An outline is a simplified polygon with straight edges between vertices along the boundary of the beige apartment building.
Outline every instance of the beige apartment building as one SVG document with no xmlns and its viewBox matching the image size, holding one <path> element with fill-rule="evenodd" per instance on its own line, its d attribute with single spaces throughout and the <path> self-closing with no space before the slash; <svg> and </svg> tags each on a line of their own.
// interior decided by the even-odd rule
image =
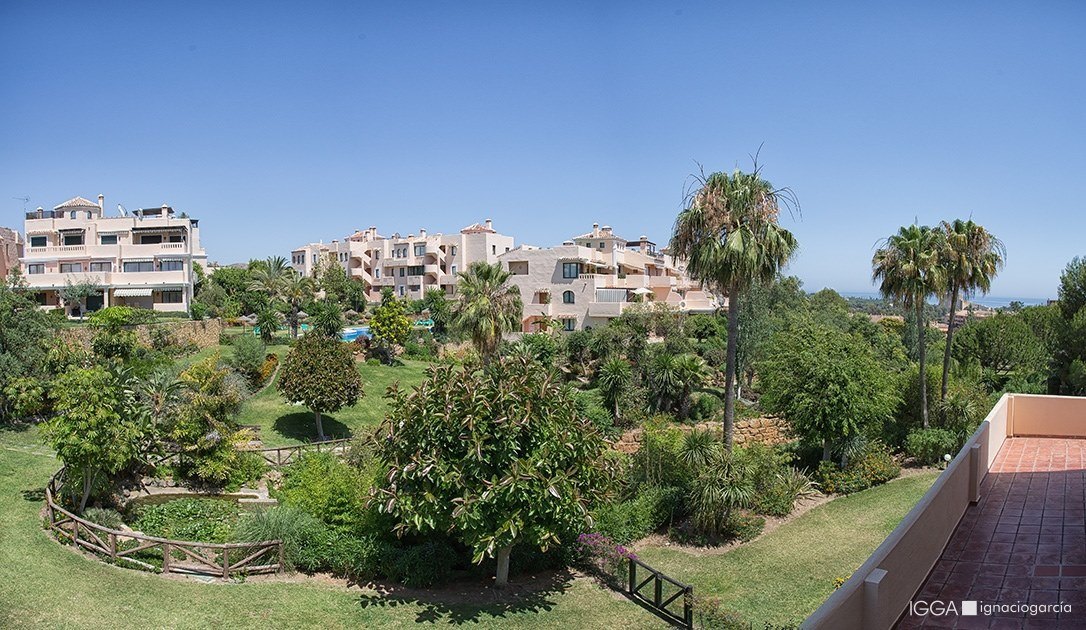
<svg viewBox="0 0 1086 630">
<path fill-rule="evenodd" d="M 82 197 L 75 197 L 49 210 L 41 208 L 26 213 L 24 250 L 19 262 L 30 288 L 36 290 L 39 304 L 47 308 L 63 308 L 72 316 L 113 305 L 125 305 L 162 311 L 187 311 L 192 300 L 195 280 L 194 264 L 206 265 L 206 254 L 200 244 L 198 221 L 183 213 L 179 215 L 168 205 L 129 213 L 119 208 L 119 216 L 105 216 L 103 195 L 99 195 L 97 204 Z M 101 294 L 89 297 L 77 304 L 65 304 L 60 293 L 67 284 L 94 283 Z"/>
<path fill-rule="evenodd" d="M 524 307 L 522 331 L 536 332 L 544 320 L 559 320 L 564 330 L 581 330 L 605 324 L 635 303 L 651 301 L 666 303 L 685 313 L 714 312 L 720 305 L 715 297 L 685 275 L 685 266 L 660 250 L 645 235 L 633 242 L 617 236 L 610 227 L 593 224 L 592 231 L 574 238 L 556 247 L 545 248 L 522 246 L 501 255 L 499 259 L 512 275 L 511 281 L 519 287 Z"/>
<path fill-rule="evenodd" d="M 353 277 L 363 279 L 370 288 L 369 298 L 376 301 L 385 287 L 391 288 L 396 295 L 409 299 L 421 299 L 429 289 L 440 289 L 448 295 L 456 294 L 457 273 L 465 270 L 473 263 L 479 261 L 495 263 L 500 255 L 513 249 L 514 239 L 494 231 L 491 219 L 471 225 L 453 234 L 429 233 L 424 229 L 405 236 L 396 233 L 388 237 L 379 234 L 376 227 L 360 230 L 342 240 L 334 240 L 329 243 L 311 243 L 291 251 L 291 265 L 302 274 L 313 276 L 322 264 L 339 264 Z"/>
<path fill-rule="evenodd" d="M 19 267 L 19 259 L 22 254 L 23 244 L 20 234 L 16 231 L 5 227 L 0 227 L 0 278 L 6 278 L 12 270 Z"/>
</svg>

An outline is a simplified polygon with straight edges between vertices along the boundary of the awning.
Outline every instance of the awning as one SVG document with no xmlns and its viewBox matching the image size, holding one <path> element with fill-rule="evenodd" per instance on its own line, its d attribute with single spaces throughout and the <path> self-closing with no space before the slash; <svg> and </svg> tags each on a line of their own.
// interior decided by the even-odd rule
<svg viewBox="0 0 1086 630">
<path fill-rule="evenodd" d="M 116 297 L 150 297 L 152 294 L 152 289 L 148 288 L 120 288 L 114 290 L 113 295 Z"/>
</svg>

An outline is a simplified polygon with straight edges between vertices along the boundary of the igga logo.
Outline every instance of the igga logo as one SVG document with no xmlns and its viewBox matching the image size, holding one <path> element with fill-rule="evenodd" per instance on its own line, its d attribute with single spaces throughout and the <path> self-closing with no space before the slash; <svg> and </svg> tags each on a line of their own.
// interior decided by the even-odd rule
<svg viewBox="0 0 1086 630">
<path fill-rule="evenodd" d="M 917 616 L 924 616 L 929 615 L 937 617 L 949 615 L 976 615 L 976 602 L 962 602 L 962 607 L 959 613 L 958 603 L 953 601 L 948 602 L 944 602 L 940 600 L 932 601 L 915 601 L 909 603 L 910 615 Z M 966 604 L 973 604 L 972 611 L 968 610 Z"/>
</svg>

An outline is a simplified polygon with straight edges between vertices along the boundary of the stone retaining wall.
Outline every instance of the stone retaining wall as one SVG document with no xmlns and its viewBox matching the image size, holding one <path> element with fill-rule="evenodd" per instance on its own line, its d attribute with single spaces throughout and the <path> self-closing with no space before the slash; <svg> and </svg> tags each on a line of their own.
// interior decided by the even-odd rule
<svg viewBox="0 0 1086 630">
<path fill-rule="evenodd" d="M 218 345 L 223 326 L 220 319 L 196 320 L 166 320 L 153 324 L 145 324 L 129 327 L 136 332 L 137 340 L 141 345 L 151 347 L 151 337 L 150 332 L 152 328 L 165 328 L 169 330 L 174 342 L 180 344 L 192 343 L 201 349 Z M 89 349 L 97 329 L 89 326 L 77 326 L 79 327 L 62 328 L 59 333 L 65 339 L 79 344 Z"/>
<path fill-rule="evenodd" d="M 754 419 L 736 420 L 734 428 L 734 444 L 741 445 L 758 442 L 770 445 L 778 445 L 790 441 L 790 428 L 785 420 L 775 417 L 763 417 Z M 622 435 L 614 445 L 615 449 L 628 454 L 635 453 L 640 447 L 643 429 L 634 429 Z M 694 425 L 676 425 L 681 431 L 688 432 L 694 429 L 711 431 L 719 435 L 722 430 L 722 422 L 708 422 Z"/>
</svg>

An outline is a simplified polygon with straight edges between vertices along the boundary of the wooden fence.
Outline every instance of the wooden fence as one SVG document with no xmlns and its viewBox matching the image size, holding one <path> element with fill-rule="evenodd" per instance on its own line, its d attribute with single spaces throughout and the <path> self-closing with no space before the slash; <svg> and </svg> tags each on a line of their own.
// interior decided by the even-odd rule
<svg viewBox="0 0 1086 630">
<path fill-rule="evenodd" d="M 628 596 L 632 599 L 640 603 L 665 620 L 685 628 L 693 629 L 693 587 L 675 580 L 650 566 L 634 558 L 629 558 Z M 643 580 L 638 577 L 638 567 L 643 569 L 649 573 Z M 682 615 L 675 611 L 676 604 L 681 598 L 682 604 Z M 649 596 L 643 593 L 651 582 L 653 590 Z"/>
<path fill-rule="evenodd" d="M 75 545 L 117 563 L 128 563 L 147 570 L 194 575 L 203 575 L 226 578 L 231 576 L 278 572 L 283 566 L 283 545 L 280 539 L 250 543 L 207 543 L 166 539 L 107 528 L 81 518 L 64 508 L 56 501 L 57 479 L 62 470 L 51 478 L 46 488 L 47 527 L 60 539 L 70 541 Z"/>
<path fill-rule="evenodd" d="M 265 462 L 273 467 L 280 467 L 297 461 L 303 452 L 327 452 L 337 454 L 343 454 L 348 449 L 351 439 L 345 438 L 283 447 L 276 447 L 257 449 L 238 449 L 242 452 L 254 453 L 260 456 Z M 182 457 L 182 453 L 175 452 L 167 455 L 153 462 L 155 466 L 164 464 Z"/>
</svg>

